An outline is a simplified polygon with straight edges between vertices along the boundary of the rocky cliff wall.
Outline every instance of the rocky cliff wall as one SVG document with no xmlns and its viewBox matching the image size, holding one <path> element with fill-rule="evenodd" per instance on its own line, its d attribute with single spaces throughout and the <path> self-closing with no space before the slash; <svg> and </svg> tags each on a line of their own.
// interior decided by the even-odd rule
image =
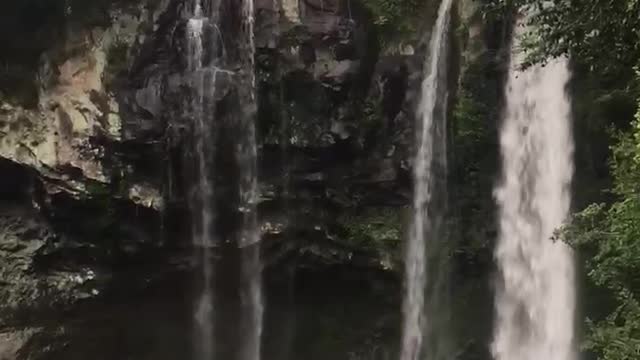
<svg viewBox="0 0 640 360">
<path fill-rule="evenodd" d="M 30 298 L 42 299 L 42 303 L 68 302 L 107 291 L 120 270 L 134 267 L 188 270 L 189 222 L 188 200 L 191 178 L 193 118 L 185 105 L 191 94 L 183 75 L 186 68 L 184 2 L 180 0 L 103 1 L 96 8 L 73 3 L 52 15 L 50 36 L 32 35 L 43 42 L 21 55 L 31 67 L 24 88 L 35 88 L 35 97 L 11 93 L 10 82 L 0 82 L 0 158 L 3 177 L 25 179 L 4 184 L 22 196 L 7 203 L 0 240 L 0 254 L 8 264 L 0 273 L 0 281 L 10 284 L 0 292 L 10 306 L 30 306 Z M 334 265 L 358 266 L 397 273 L 411 195 L 414 109 L 422 76 L 425 49 L 436 3 L 427 2 L 414 19 L 406 19 L 416 31 L 388 36 L 368 0 L 256 0 L 256 70 L 259 99 L 258 119 L 261 228 L 264 234 L 266 259 L 270 265 L 294 264 L 312 268 Z M 463 1 L 458 8 L 451 67 L 453 89 L 466 97 L 451 95 L 451 156 L 456 174 L 480 183 L 481 190 L 492 182 L 492 161 L 497 110 L 499 106 L 498 83 L 490 78 L 499 72 L 501 42 L 492 31 L 497 26 L 483 23 L 476 8 Z M 232 77 L 221 80 L 217 94 L 216 133 L 212 135 L 218 146 L 216 177 L 220 237 L 237 221 L 233 148 L 235 83 Z M 222 18 L 217 36 L 212 36 L 225 53 L 223 67 L 232 72 L 237 69 L 239 12 L 237 1 L 221 1 Z M 464 228 L 492 211 L 485 198 L 476 193 L 476 188 L 461 180 L 455 184 L 455 217 Z M 475 258 L 474 238 L 486 248 L 491 226 L 459 235 L 470 250 L 463 255 Z M 470 127 L 486 128 L 483 137 L 468 137 Z M 460 108 L 460 98 L 475 106 L 486 100 L 485 107 Z M 14 68 L 19 61 L 17 55 L 3 60 Z M 141 278 L 147 279 L 158 269 L 141 271 Z M 481 124 L 468 123 L 470 110 Z M 34 15 L 14 8 L 17 17 Z"/>
</svg>

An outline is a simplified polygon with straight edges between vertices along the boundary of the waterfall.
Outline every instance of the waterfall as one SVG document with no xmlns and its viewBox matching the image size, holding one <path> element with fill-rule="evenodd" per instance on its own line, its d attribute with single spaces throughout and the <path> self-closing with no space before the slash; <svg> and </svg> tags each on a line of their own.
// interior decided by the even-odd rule
<svg viewBox="0 0 640 360">
<path fill-rule="evenodd" d="M 216 86 L 221 77 L 233 77 L 238 90 L 238 115 L 235 154 L 239 172 L 239 201 L 238 212 L 241 216 L 242 223 L 238 233 L 237 243 L 240 248 L 240 275 L 239 290 L 241 298 L 240 347 L 238 357 L 242 360 L 260 360 L 263 309 L 260 249 L 259 243 L 260 235 L 257 219 L 257 150 L 255 124 L 257 103 L 255 91 L 253 15 L 254 11 L 253 0 L 243 0 L 241 32 L 245 39 L 239 43 L 240 70 L 237 74 L 219 68 L 226 59 L 218 24 L 220 0 L 189 0 L 187 31 L 189 78 L 193 94 L 189 107 L 194 125 L 194 146 L 197 180 L 192 193 L 193 215 L 193 239 L 200 271 L 198 275 L 199 289 L 194 313 L 195 321 L 194 337 L 195 345 L 195 358 L 199 360 L 211 360 L 215 358 L 214 336 L 214 268 L 212 249 L 217 243 L 213 238 L 215 213 L 214 204 L 215 193 L 212 178 L 215 167 L 215 121 Z"/>
<path fill-rule="evenodd" d="M 429 237 L 437 235 L 434 229 L 434 217 L 442 215 L 435 213 L 440 210 L 434 203 L 434 188 L 438 182 L 438 170 L 446 170 L 446 81 L 443 81 L 446 74 L 447 43 L 451 9 L 453 0 L 443 0 L 439 8 L 436 22 L 431 35 L 428 57 L 424 67 L 425 75 L 422 85 L 421 99 L 418 107 L 416 124 L 418 149 L 414 164 L 414 176 L 413 221 L 405 256 L 405 294 L 403 304 L 403 329 L 400 360 L 416 360 L 421 358 L 424 336 L 424 331 L 427 326 L 425 296 L 427 281 L 427 260 L 428 242 L 433 242 Z"/>
<path fill-rule="evenodd" d="M 262 265 L 260 247 L 260 233 L 257 217 L 258 188 L 257 177 L 257 152 L 256 129 L 255 125 L 257 109 L 255 70 L 254 13 L 255 12 L 253 0 L 242 0 L 242 30 L 244 38 L 244 47 L 242 53 L 242 69 L 240 79 L 241 106 L 240 131 L 236 151 L 240 172 L 239 186 L 241 203 L 239 209 L 243 216 L 239 245 L 242 249 L 241 262 L 241 294 L 243 314 L 243 332 L 241 360 L 259 360 L 261 356 L 261 345 L 264 307 L 262 289 Z"/>
<path fill-rule="evenodd" d="M 195 155 L 197 159 L 197 182 L 192 195 L 192 204 L 194 204 L 193 218 L 193 235 L 194 247 L 199 255 L 200 281 L 199 295 L 196 301 L 194 314 L 195 320 L 194 338 L 195 344 L 195 358 L 200 360 L 211 359 L 213 355 L 213 292 L 212 288 L 213 276 L 213 265 L 211 264 L 212 228 L 214 214 L 212 205 L 214 194 L 210 177 L 214 151 L 214 145 L 207 141 L 212 131 L 212 112 L 210 107 L 215 91 L 215 74 L 210 73 L 206 77 L 203 65 L 203 56 L 204 48 L 203 37 L 205 20 L 202 16 L 201 2 L 196 1 L 191 18 L 187 21 L 188 41 L 188 56 L 191 85 L 194 91 L 191 108 L 194 121 Z"/>
<path fill-rule="evenodd" d="M 216 149 L 215 138 L 215 105 L 216 88 L 219 77 L 233 75 L 228 71 L 218 68 L 222 60 L 218 54 L 222 44 L 217 24 L 219 3 L 213 0 L 205 7 L 202 0 L 193 0 L 188 3 L 187 16 L 187 41 L 188 79 L 192 91 L 192 95 L 188 109 L 193 122 L 194 153 L 196 162 L 195 173 L 196 182 L 191 192 L 193 240 L 199 271 L 197 275 L 198 291 L 194 308 L 194 358 L 200 360 L 212 360 L 215 354 L 214 339 L 214 295 L 213 291 L 214 269 L 212 248 L 217 244 L 214 238 L 215 207 L 214 202 L 215 193 L 212 178 L 215 166 L 214 162 Z M 212 54 L 208 60 L 206 54 Z M 206 33 L 215 34 L 208 37 Z"/>
<path fill-rule="evenodd" d="M 495 360 L 573 360 L 576 356 L 573 349 L 575 300 L 574 267 L 571 249 L 564 243 L 552 240 L 553 233 L 567 217 L 570 205 L 570 187 L 573 171 L 573 144 L 571 130 L 570 102 L 565 89 L 570 76 L 567 59 L 554 59 L 544 66 L 535 66 L 523 71 L 517 70 L 524 59 L 519 47 L 524 26 L 518 25 L 513 44 L 513 53 L 506 91 L 506 110 L 500 138 L 503 166 L 502 182 L 494 192 L 499 206 L 499 237 L 495 253 L 500 273 L 496 297 L 496 319 L 492 352 Z"/>
</svg>

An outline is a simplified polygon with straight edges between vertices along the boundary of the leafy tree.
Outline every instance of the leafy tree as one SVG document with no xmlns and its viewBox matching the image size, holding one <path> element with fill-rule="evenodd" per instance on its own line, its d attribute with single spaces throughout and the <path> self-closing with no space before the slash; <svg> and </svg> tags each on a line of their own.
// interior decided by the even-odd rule
<svg viewBox="0 0 640 360">
<path fill-rule="evenodd" d="M 617 200 L 611 205 L 595 204 L 574 215 L 572 222 L 563 228 L 562 237 L 586 255 L 588 276 L 596 285 L 608 290 L 614 301 L 614 310 L 603 319 L 587 321 L 589 333 L 584 346 L 606 360 L 625 360 L 638 359 L 640 355 L 640 110 L 633 125 L 633 131 L 617 134 L 618 142 L 613 148 L 611 166 L 614 178 L 614 186 L 612 190 Z"/>
<path fill-rule="evenodd" d="M 371 12 L 373 16 L 373 21 L 380 30 L 383 42 L 387 42 L 396 35 L 406 35 L 415 33 L 415 22 L 418 17 L 425 2 L 422 0 L 363 0 L 363 3 Z"/>
<path fill-rule="evenodd" d="M 631 77 L 633 66 L 640 57 L 640 0 L 489 0 L 484 8 L 486 16 L 503 17 L 513 15 L 517 10 L 524 8 L 529 15 L 528 22 L 531 27 L 529 47 L 533 50 L 531 57 L 531 62 L 543 62 L 550 57 L 555 57 L 570 54 L 573 60 L 588 65 L 594 72 L 614 77 L 624 74 Z"/>
</svg>

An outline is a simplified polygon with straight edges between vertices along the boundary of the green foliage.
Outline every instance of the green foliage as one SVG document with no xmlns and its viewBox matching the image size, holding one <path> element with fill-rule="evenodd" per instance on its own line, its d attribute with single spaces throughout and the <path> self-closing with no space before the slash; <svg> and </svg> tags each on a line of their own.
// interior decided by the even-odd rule
<svg viewBox="0 0 640 360">
<path fill-rule="evenodd" d="M 489 0 L 485 10 L 485 15 L 495 17 L 512 17 L 516 9 L 524 7 L 524 12 L 529 14 L 528 25 L 532 25 L 526 42 L 529 49 L 531 62 L 543 62 L 550 57 L 555 57 L 570 54 L 573 60 L 589 66 L 593 71 L 612 76 L 619 76 L 623 73 L 631 75 L 630 70 L 640 56 L 640 0 L 588 0 L 580 1 L 558 0 L 549 1 L 543 0 Z"/>
<path fill-rule="evenodd" d="M 486 119 L 487 112 L 483 104 L 479 103 L 467 92 L 463 89 L 458 96 L 453 112 L 453 118 L 456 125 L 457 135 L 456 140 L 462 141 L 470 147 L 485 141 L 487 136 Z"/>
<path fill-rule="evenodd" d="M 586 265 L 589 277 L 597 286 L 607 289 L 615 301 L 614 309 L 606 318 L 588 321 L 589 333 L 584 346 L 599 355 L 602 360 L 626 360 L 637 359 L 640 354 L 640 275 L 640 208 L 640 109 L 629 132 L 617 134 L 617 143 L 612 149 L 611 167 L 614 178 L 614 186 L 612 190 L 617 200 L 609 206 L 602 204 L 591 205 L 581 212 L 574 215 L 571 224 L 564 227 L 561 233 L 562 237 L 586 255 Z"/>
<path fill-rule="evenodd" d="M 364 0 L 364 5 L 370 10 L 374 17 L 374 22 L 380 30 L 383 42 L 385 42 L 399 34 L 402 35 L 413 34 L 415 31 L 415 23 L 425 2 L 418 0 Z"/>
<path fill-rule="evenodd" d="M 453 148 L 452 165 L 450 169 L 449 184 L 455 194 L 451 208 L 456 218 L 456 225 L 451 227 L 459 240 L 456 249 L 471 262 L 482 261 L 487 258 L 491 258 L 491 248 L 495 223 L 494 200 L 491 196 L 497 167 L 498 147 L 497 142 L 496 124 L 499 117 L 499 79 L 493 71 L 495 64 L 489 52 L 482 52 L 477 56 L 473 57 L 462 70 L 460 82 L 452 113 L 451 125 L 453 136 L 451 143 Z"/>
<path fill-rule="evenodd" d="M 378 249 L 382 247 L 397 245 L 402 237 L 403 220 L 402 219 L 402 210 L 395 208 L 375 208 L 356 215 L 347 215 L 340 218 L 339 221 L 346 231 L 346 237 L 349 243 L 361 247 L 369 247 Z"/>
<path fill-rule="evenodd" d="M 110 193 L 111 193 L 107 185 L 103 183 L 95 181 L 89 181 L 86 185 L 86 189 L 87 195 L 91 198 L 98 198 L 109 197 Z"/>
<path fill-rule="evenodd" d="M 571 224 L 563 229 L 563 236 L 588 256 L 587 264 L 588 276 L 597 285 L 608 290 L 615 300 L 615 308 L 605 319 L 587 320 L 588 335 L 584 344 L 585 348 L 599 355 L 599 359 L 612 360 L 626 360 L 637 359 L 640 352 L 640 307 L 638 303 L 640 292 L 640 283 L 637 275 L 640 268 L 640 200 L 635 196 L 620 201 L 607 208 L 604 204 L 592 205 L 575 215 Z"/>
<path fill-rule="evenodd" d="M 588 320 L 588 328 L 590 331 L 590 335 L 586 343 L 586 348 L 598 351 L 600 355 L 600 359 L 607 360 L 634 360 L 638 358 L 640 354 L 640 307 L 637 300 L 630 296 L 624 296 L 619 307 L 610 315 L 604 320 L 596 324 Z"/>
</svg>

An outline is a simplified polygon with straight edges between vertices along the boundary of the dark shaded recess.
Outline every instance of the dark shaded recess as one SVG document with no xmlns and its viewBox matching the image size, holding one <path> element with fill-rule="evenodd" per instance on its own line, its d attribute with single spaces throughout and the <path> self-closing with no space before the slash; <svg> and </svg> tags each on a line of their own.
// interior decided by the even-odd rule
<svg viewBox="0 0 640 360">
<path fill-rule="evenodd" d="M 154 210 L 135 205 L 129 201 L 112 197 L 108 189 L 103 189 L 104 194 L 96 194 L 89 198 L 79 200 L 62 193 L 51 196 L 49 204 L 44 211 L 57 231 L 80 241 L 80 246 L 73 249 L 64 249 L 64 252 L 59 254 L 59 259 L 53 254 L 48 254 L 49 261 L 62 262 L 74 261 L 83 264 L 94 264 L 111 265 L 120 267 L 125 266 L 142 256 L 149 256 L 157 245 L 153 240 L 160 238 L 161 221 L 160 215 Z"/>
<path fill-rule="evenodd" d="M 32 196 L 32 191 L 35 184 L 35 179 L 36 173 L 25 167 L 5 159 L 0 159 L 0 202 L 16 203 L 20 204 L 25 203 L 30 201 Z"/>
<path fill-rule="evenodd" d="M 278 145 L 262 145 L 261 150 L 259 153 L 258 166 L 258 171 L 260 175 L 260 182 L 277 183 L 283 179 L 278 177 L 283 176 L 283 170 L 288 164 L 282 160 L 283 156 L 282 146 Z"/>
<path fill-rule="evenodd" d="M 220 5 L 220 14 L 227 14 L 220 17 L 219 22 L 219 28 L 224 37 L 223 40 L 227 46 L 225 47 L 226 53 L 226 62 L 229 64 L 241 64 L 246 46 L 242 46 L 244 39 L 242 35 L 242 1 L 234 0 L 221 0 Z"/>
<path fill-rule="evenodd" d="M 384 114 L 388 122 L 390 133 L 393 133 L 392 122 L 395 117 L 401 110 L 407 91 L 409 73 L 407 64 L 401 63 L 394 67 L 391 71 L 386 72 L 383 76 L 386 80 L 384 90 L 382 104 Z"/>
<path fill-rule="evenodd" d="M 45 50 L 62 35 L 62 29 L 64 22 L 64 11 L 62 7 L 63 1 L 31 0 L 24 1 L 4 1 L 0 13 L 0 43 L 2 47 L 0 54 L 0 96 L 13 97 L 28 106 L 35 106 L 37 102 L 37 88 L 35 82 L 35 76 L 41 53 Z"/>
<path fill-rule="evenodd" d="M 376 271 L 370 270 L 364 271 L 360 271 L 349 266 L 341 265 L 336 265 L 321 269 L 303 268 L 298 270 L 295 276 L 295 286 L 299 289 L 299 296 L 306 297 L 315 298 L 319 300 L 324 299 L 327 294 L 322 294 L 323 289 L 333 288 L 338 293 L 355 291 L 370 292 L 375 293 L 391 303 L 399 302 L 402 291 L 399 289 L 401 285 L 397 278 L 397 274 L 385 271 Z M 312 282 L 315 286 L 304 286 Z"/>
<path fill-rule="evenodd" d="M 627 131 L 633 121 L 637 106 L 637 100 L 625 90 L 619 90 L 627 87 L 628 78 L 615 81 L 604 79 L 590 71 L 590 66 L 573 61 L 572 65 L 573 77 L 568 86 L 568 92 L 572 95 L 573 127 L 575 146 L 575 172 L 573 180 L 573 209 L 580 210 L 591 203 L 613 200 L 613 194 L 601 190 L 611 188 L 612 180 L 609 166 L 611 153 L 610 145 L 615 142 L 611 129 Z"/>
<path fill-rule="evenodd" d="M 186 45 L 184 41 L 186 38 L 185 28 L 186 24 L 184 22 L 178 23 L 176 21 L 179 17 L 181 6 L 180 1 L 171 1 L 166 10 L 160 14 L 155 24 L 154 36 L 147 37 L 147 40 L 138 48 L 134 49 L 133 60 L 127 75 L 129 87 L 140 88 L 144 86 L 150 71 L 168 71 L 171 69 L 182 70 L 186 69 Z"/>
<path fill-rule="evenodd" d="M 364 146 L 362 150 L 363 154 L 371 154 L 376 150 L 386 149 L 384 145 L 390 143 L 397 129 L 395 120 L 397 116 L 402 110 L 405 105 L 407 92 L 409 88 L 409 66 L 402 57 L 397 56 L 395 57 L 387 57 L 384 61 L 379 64 L 381 75 L 381 79 L 384 83 L 381 96 L 379 113 L 374 114 L 376 123 L 368 125 L 364 137 Z"/>
<path fill-rule="evenodd" d="M 256 59 L 256 72 L 259 74 L 268 74 L 268 78 L 259 78 L 257 92 L 258 108 L 256 124 L 257 138 L 261 140 L 266 138 L 270 132 L 276 129 L 284 130 L 284 124 L 288 123 L 286 110 L 287 104 L 284 99 L 282 90 L 284 85 L 283 79 L 274 77 L 280 76 L 279 71 L 280 64 L 279 50 L 275 49 L 259 49 Z M 259 160 L 258 164 L 263 166 L 263 160 Z M 261 176 L 266 176 L 261 170 Z M 264 156 L 260 151 L 259 156 Z"/>
<path fill-rule="evenodd" d="M 221 239 L 232 239 L 235 232 L 240 228 L 242 221 L 242 215 L 238 210 L 240 192 L 239 191 L 240 171 L 239 164 L 236 158 L 236 145 L 240 135 L 236 124 L 240 121 L 237 112 L 241 105 L 239 101 L 237 92 L 233 91 L 218 103 L 216 119 L 218 125 L 216 129 L 217 133 L 216 159 L 214 172 L 216 195 L 215 212 L 218 217 L 216 228 Z"/>
<path fill-rule="evenodd" d="M 329 269 L 327 273 L 304 269 L 294 274 L 289 268 L 265 272 L 265 297 L 266 301 L 263 358 L 268 359 L 309 359 L 319 357 L 317 348 L 325 345 L 317 341 L 320 336 L 340 339 L 339 343 L 324 351 L 332 353 L 331 359 L 348 359 L 347 351 L 360 345 L 369 348 L 367 341 L 374 341 L 371 347 L 397 340 L 400 311 L 399 284 L 384 273 L 374 273 L 336 266 Z M 32 338 L 17 359 L 78 360 L 150 359 L 169 360 L 189 358 L 193 345 L 193 299 L 189 294 L 193 273 L 169 273 L 157 282 L 143 288 L 126 286 L 95 299 L 80 303 L 69 310 L 40 312 L 33 323 L 46 329 Z M 219 359 L 236 359 L 228 351 L 237 346 L 242 333 L 238 326 L 240 303 L 234 278 L 220 280 L 228 284 L 218 284 L 216 304 L 218 324 L 217 350 L 226 350 Z M 225 254 L 233 268 L 238 264 L 239 254 Z M 58 331 L 62 323 L 65 329 L 63 336 Z"/>
<path fill-rule="evenodd" d="M 108 156 L 107 167 L 115 169 L 123 169 L 126 164 L 132 166 L 135 170 L 134 174 L 127 175 L 127 181 L 132 182 L 136 182 L 148 180 L 155 184 L 161 184 L 167 172 L 167 168 L 169 161 L 174 159 L 171 153 L 171 149 L 167 150 L 164 142 L 160 141 L 146 142 L 139 142 L 134 140 L 110 144 L 109 148 L 111 152 Z"/>
<path fill-rule="evenodd" d="M 361 61 L 360 70 L 356 75 L 351 92 L 352 98 L 356 100 L 356 104 L 361 104 L 362 100 L 367 96 L 371 83 L 372 76 L 374 72 L 379 59 L 380 49 L 380 41 L 377 27 L 375 26 L 373 17 L 369 10 L 359 1 L 343 1 L 341 12 L 347 19 L 349 15 L 355 20 L 354 39 L 353 43 L 354 47 L 355 57 Z M 362 108 L 356 108 L 359 113 Z"/>
<path fill-rule="evenodd" d="M 334 50 L 335 56 L 337 61 L 348 60 L 357 60 L 357 49 L 355 45 L 351 42 L 347 43 L 341 43 L 334 45 Z M 315 53 L 313 53 L 313 62 L 315 62 Z M 303 52 L 305 48 L 301 48 L 301 55 Z"/>
<path fill-rule="evenodd" d="M 299 51 L 300 57 L 302 61 L 306 66 L 310 66 L 312 64 L 316 62 L 317 58 L 314 45 L 311 41 L 306 41 L 300 45 L 300 49 Z"/>
<path fill-rule="evenodd" d="M 314 114 L 323 115 L 328 116 L 329 109 L 325 109 L 325 102 L 326 95 L 323 88 L 313 77 L 309 72 L 301 70 L 288 73 L 282 80 L 283 84 L 284 99 L 286 103 L 294 103 L 304 108 Z"/>
</svg>

